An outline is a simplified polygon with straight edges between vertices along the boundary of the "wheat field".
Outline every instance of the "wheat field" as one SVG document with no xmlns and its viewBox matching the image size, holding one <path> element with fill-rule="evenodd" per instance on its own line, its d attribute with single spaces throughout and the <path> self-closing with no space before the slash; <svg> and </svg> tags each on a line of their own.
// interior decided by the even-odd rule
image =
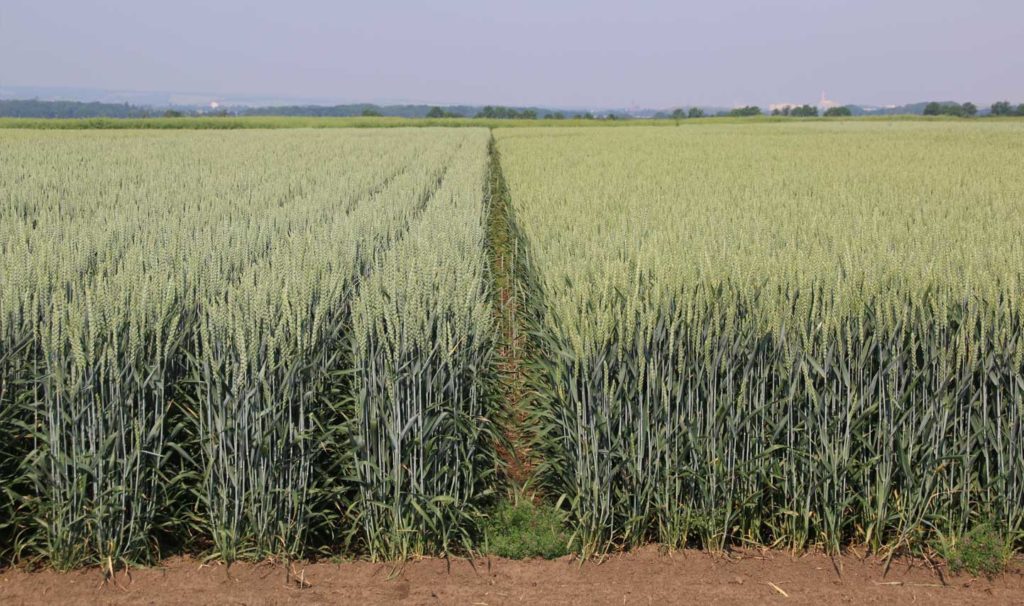
<svg viewBox="0 0 1024 606">
<path fill-rule="evenodd" d="M 204 549 L 220 559 L 306 553 L 312 546 L 347 546 L 385 558 L 419 547 L 445 551 L 465 534 L 464 520 L 490 467 L 487 426 L 475 425 L 476 439 L 465 433 L 466 419 L 481 416 L 487 399 L 475 389 L 475 374 L 490 350 L 482 235 L 486 129 L 384 131 L 92 132 L 8 131 L 0 148 L 0 240 L 5 261 L 0 271 L 0 359 L 4 440 L 5 553 L 37 553 L 62 569 L 90 562 L 150 561 L 166 548 Z M 444 285 L 411 268 L 421 265 L 450 269 L 459 268 Z M 410 540 L 408 525 L 437 527 Z M 409 409 L 404 398 L 410 393 L 424 396 Z M 396 508 L 393 519 L 377 513 L 384 506 Z M 442 335 L 448 352 L 431 346 Z M 425 467 L 407 472 L 408 460 Z"/>
<path fill-rule="evenodd" d="M 521 264 L 537 349 L 538 438 L 548 490 L 567 496 L 585 544 L 591 551 L 652 541 L 719 548 L 736 542 L 836 549 L 851 543 L 889 550 L 989 522 L 1018 538 L 1024 523 L 1024 320 L 1021 313 L 1024 282 L 1024 138 L 1021 124 L 813 123 L 606 130 L 498 130 L 496 137 L 524 255 Z"/>
<path fill-rule="evenodd" d="M 161 130 L 0 129 L 0 561 L 40 562 L 62 569 L 98 564 L 110 570 L 184 552 L 218 560 L 339 556 L 381 559 L 476 553 L 484 543 L 481 527 L 504 498 L 525 490 L 563 510 L 572 548 L 585 556 L 650 543 L 721 550 L 738 544 L 837 551 L 855 544 L 881 554 L 918 550 L 985 525 L 1019 548 L 1024 537 L 1024 135 L 1024 124 L 1013 121 L 724 121 L 618 127 Z M 505 471 L 511 464 L 532 472 L 524 488 Z"/>
</svg>

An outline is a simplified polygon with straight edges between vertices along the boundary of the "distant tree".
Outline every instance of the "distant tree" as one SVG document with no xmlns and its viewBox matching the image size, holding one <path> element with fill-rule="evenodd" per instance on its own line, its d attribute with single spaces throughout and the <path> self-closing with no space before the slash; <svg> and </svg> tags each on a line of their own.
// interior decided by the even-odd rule
<svg viewBox="0 0 1024 606">
<path fill-rule="evenodd" d="M 556 120 L 561 120 L 565 119 L 565 115 L 561 112 L 550 112 L 545 115 L 543 119 Z"/>
<path fill-rule="evenodd" d="M 426 115 L 427 118 L 445 118 L 445 111 L 441 107 L 435 106 L 430 109 Z"/>
<path fill-rule="evenodd" d="M 614 121 L 620 119 L 613 113 L 608 113 L 605 119 Z"/>
<path fill-rule="evenodd" d="M 735 108 L 727 113 L 728 116 L 739 117 L 758 116 L 763 114 L 759 106 L 746 106 L 741 108 Z"/>
<path fill-rule="evenodd" d="M 696 107 L 691 107 L 687 114 L 689 118 L 697 118 L 705 116 L 703 109 Z"/>
<path fill-rule="evenodd" d="M 826 110 L 823 115 L 826 117 L 840 117 L 851 116 L 852 112 L 850 108 L 846 106 L 839 107 L 831 107 Z"/>
<path fill-rule="evenodd" d="M 1008 101 L 999 101 L 991 105 L 990 110 L 991 115 L 996 116 L 1008 116 L 1013 114 L 1013 109 L 1011 105 Z"/>
<path fill-rule="evenodd" d="M 475 118 L 500 119 L 537 119 L 539 113 L 534 109 L 526 109 L 520 112 L 513 108 L 498 106 L 486 106 L 476 114 Z M 456 114 L 447 114 L 446 117 L 452 117 Z"/>
<path fill-rule="evenodd" d="M 971 111 L 977 113 L 977 107 L 970 103 L 962 105 L 956 102 L 946 103 L 930 102 L 925 106 L 924 115 L 932 116 L 936 116 L 940 115 L 962 117 L 974 115 Z"/>
<path fill-rule="evenodd" d="M 591 120 L 595 120 L 595 116 L 589 111 L 582 114 L 576 114 L 575 119 Z"/>
<path fill-rule="evenodd" d="M 797 117 L 818 117 L 818 111 L 817 107 L 805 104 L 799 107 L 796 107 L 791 110 L 790 115 Z"/>
<path fill-rule="evenodd" d="M 163 118 L 178 118 L 183 117 L 183 113 L 179 111 L 170 109 L 163 113 Z"/>
<path fill-rule="evenodd" d="M 373 108 L 366 108 L 362 110 L 361 115 L 364 117 L 380 117 L 383 115 L 379 111 Z"/>
<path fill-rule="evenodd" d="M 1017 106 L 1016 110 L 1015 115 L 1020 116 L 1024 116 L 1024 103 L 1022 103 Z"/>
<path fill-rule="evenodd" d="M 671 114 L 671 118 L 677 121 L 686 118 L 687 116 L 683 109 L 679 108 L 673 110 Z"/>
</svg>

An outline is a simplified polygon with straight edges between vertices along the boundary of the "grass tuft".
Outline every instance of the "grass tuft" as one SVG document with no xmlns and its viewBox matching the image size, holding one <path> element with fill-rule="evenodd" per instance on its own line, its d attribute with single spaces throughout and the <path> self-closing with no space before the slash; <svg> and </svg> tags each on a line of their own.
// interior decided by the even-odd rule
<svg viewBox="0 0 1024 606">
<path fill-rule="evenodd" d="M 512 559 L 522 559 L 535 558 L 553 559 L 569 554 L 573 549 L 571 536 L 565 529 L 565 515 L 554 507 L 545 503 L 535 504 L 526 498 L 514 503 L 502 502 L 490 516 L 484 526 L 484 550 L 486 554 Z"/>
<path fill-rule="evenodd" d="M 939 550 L 946 561 L 950 570 L 956 573 L 966 572 L 972 575 L 982 574 L 991 576 L 1004 572 L 1012 555 L 1012 551 L 1004 537 L 991 525 L 985 524 L 975 527 L 958 540 L 947 540 L 942 542 Z"/>
</svg>

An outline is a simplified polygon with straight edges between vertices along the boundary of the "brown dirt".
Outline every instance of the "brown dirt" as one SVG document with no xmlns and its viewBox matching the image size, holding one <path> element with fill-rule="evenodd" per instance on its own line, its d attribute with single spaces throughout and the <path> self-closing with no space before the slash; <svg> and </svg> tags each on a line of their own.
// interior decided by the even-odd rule
<svg viewBox="0 0 1024 606">
<path fill-rule="evenodd" d="M 499 454 L 505 462 L 507 475 L 517 487 L 521 487 L 527 484 L 533 473 L 533 463 L 528 440 L 520 428 L 524 427 L 527 420 L 521 404 L 525 396 L 525 376 L 523 370 L 523 350 L 526 338 L 518 329 L 518 302 L 508 286 L 500 286 L 498 293 L 498 308 L 495 312 L 502 330 L 502 341 L 498 349 L 499 362 L 498 368 L 503 394 L 504 403 L 508 417 L 502 429 L 512 450 L 508 451 L 502 444 L 498 446 Z M 509 262 L 507 257 L 501 256 L 496 263 L 503 266 Z"/>
<path fill-rule="evenodd" d="M 444 560 L 426 559 L 398 565 L 357 562 L 294 565 L 294 575 L 282 564 L 203 565 L 193 560 L 177 558 L 166 561 L 163 566 L 118 573 L 117 583 L 104 583 L 100 569 L 64 573 L 11 570 L 0 573 L 0 604 L 345 604 L 663 604 L 667 603 L 740 604 L 765 603 L 822 605 L 839 603 L 872 604 L 1024 604 L 1024 570 L 1019 565 L 1011 572 L 992 579 L 952 576 L 943 580 L 922 561 L 897 560 L 885 577 L 880 561 L 846 556 L 838 559 L 844 574 L 838 576 L 829 557 L 815 554 L 797 557 L 777 552 L 742 551 L 725 558 L 691 550 L 661 555 L 654 547 L 608 558 L 601 563 L 570 560 L 540 561 L 477 560 L 475 568 L 465 560 L 453 561 L 449 572 Z"/>
<path fill-rule="evenodd" d="M 497 445 L 498 454 L 505 464 L 504 473 L 514 487 L 523 488 L 533 475 L 534 464 L 529 445 L 529 439 L 521 429 L 526 426 L 526 414 L 523 409 L 526 393 L 526 383 L 523 368 L 526 340 L 519 309 L 520 303 L 515 294 L 515 245 L 509 223 L 509 200 L 493 140 L 490 149 L 491 163 L 488 187 L 490 203 L 488 228 L 492 243 L 491 270 L 497 294 L 493 311 L 500 335 L 497 352 L 498 360 L 497 369 L 504 410 L 501 427 L 506 443 Z"/>
</svg>

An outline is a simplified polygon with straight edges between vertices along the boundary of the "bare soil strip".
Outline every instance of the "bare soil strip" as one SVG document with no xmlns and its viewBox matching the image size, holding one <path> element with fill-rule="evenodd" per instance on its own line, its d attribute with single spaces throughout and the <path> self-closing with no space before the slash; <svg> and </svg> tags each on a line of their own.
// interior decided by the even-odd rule
<svg viewBox="0 0 1024 606">
<path fill-rule="evenodd" d="M 488 182 L 488 233 L 491 257 L 491 271 L 495 289 L 494 316 L 499 329 L 498 368 L 499 387 L 505 411 L 500 423 L 507 443 L 499 445 L 499 453 L 506 465 L 505 473 L 515 488 L 523 488 L 532 474 L 529 439 L 524 430 L 526 417 L 523 407 L 526 394 L 524 367 L 526 336 L 520 311 L 521 301 L 515 275 L 517 244 L 511 228 L 511 207 L 495 143 L 493 138 L 490 145 L 490 166 Z"/>
<path fill-rule="evenodd" d="M 347 563 L 264 564 L 204 565 L 195 560 L 174 558 L 157 567 L 117 573 L 116 583 L 105 582 L 101 569 L 82 570 L 64 574 L 51 571 L 32 573 L 15 570 L 0 573 L 0 605 L 53 604 L 459 604 L 656 604 L 679 603 L 708 604 L 914 604 L 1024 604 L 1024 580 L 1019 562 L 1015 571 L 992 579 L 945 575 L 945 582 L 921 560 L 897 560 L 885 577 L 880 560 L 843 556 L 838 561 L 844 574 L 838 576 L 829 557 L 817 553 L 798 557 L 779 552 L 739 551 L 727 558 L 694 550 L 661 555 L 655 546 L 610 557 L 601 563 L 572 560 L 540 561 L 478 560 L 447 563 L 440 559 L 427 559 L 400 564 Z"/>
</svg>

